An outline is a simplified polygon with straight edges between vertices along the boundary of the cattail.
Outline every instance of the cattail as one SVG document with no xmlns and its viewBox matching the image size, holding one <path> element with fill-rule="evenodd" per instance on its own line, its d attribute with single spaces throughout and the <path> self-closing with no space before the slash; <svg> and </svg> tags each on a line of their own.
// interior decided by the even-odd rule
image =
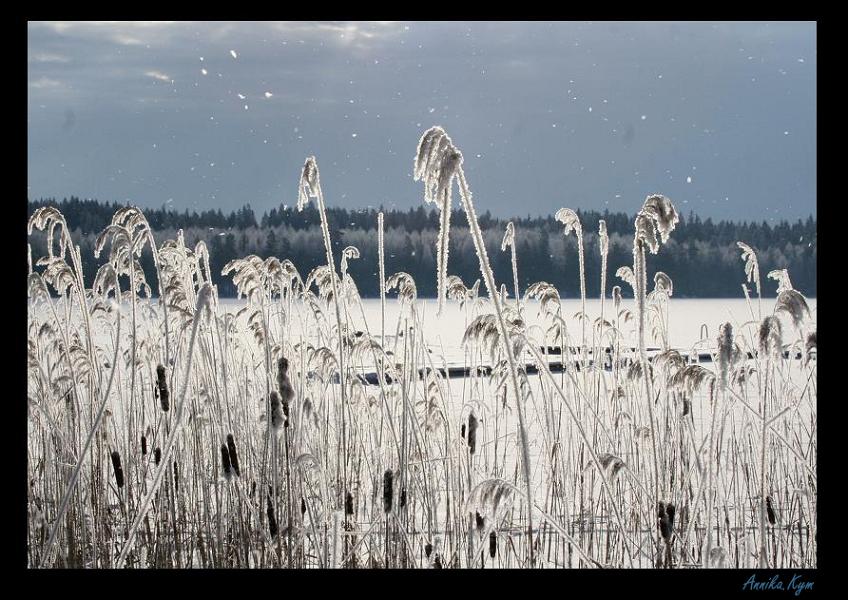
<svg viewBox="0 0 848 600">
<path fill-rule="evenodd" d="M 475 516 L 476 526 L 478 530 L 478 531 L 482 531 L 484 527 L 485 523 L 484 517 L 480 515 L 480 513 L 475 511 Z"/>
<path fill-rule="evenodd" d="M 772 356 L 779 357 L 782 352 L 782 326 L 780 320 L 773 316 L 768 316 L 763 319 L 759 329 L 759 351 L 765 357 Z"/>
<path fill-rule="evenodd" d="M 145 435 L 142 435 L 141 438 L 142 454 L 143 456 L 147 454 L 147 439 Z"/>
<path fill-rule="evenodd" d="M 166 374 L 166 368 L 161 364 L 159 364 L 156 369 L 157 373 L 157 382 L 159 393 L 160 404 L 163 411 L 165 412 L 169 411 L 170 406 L 169 399 L 169 393 Z"/>
<path fill-rule="evenodd" d="M 124 477 L 122 468 L 120 455 L 118 451 L 113 451 L 111 454 L 111 459 L 113 467 L 116 483 L 118 488 L 122 488 L 124 484 Z"/>
<path fill-rule="evenodd" d="M 669 526 L 672 530 L 674 527 L 674 523 L 676 512 L 676 508 L 674 504 L 670 503 L 666 505 L 666 513 L 668 516 Z"/>
<path fill-rule="evenodd" d="M 250 496 L 251 498 L 255 496 L 256 488 L 256 480 L 252 481 L 251 486 Z"/>
<path fill-rule="evenodd" d="M 442 569 L 443 567 L 442 563 L 441 556 L 440 554 L 437 554 L 434 559 L 434 569 Z"/>
<path fill-rule="evenodd" d="M 175 486 L 175 491 L 179 491 L 179 479 L 177 462 L 178 461 L 174 460 L 173 465 L 174 482 Z"/>
<path fill-rule="evenodd" d="M 232 468 L 234 472 L 237 476 L 240 476 L 240 469 L 237 451 L 234 440 L 234 436 L 231 434 L 227 434 L 227 444 L 229 456 Z"/>
<path fill-rule="evenodd" d="M 232 475 L 232 466 L 229 451 L 227 445 L 223 444 L 221 446 L 221 459 L 223 472 L 226 479 L 229 480 Z"/>
<path fill-rule="evenodd" d="M 489 553 L 491 558 L 495 557 L 497 550 L 497 539 L 496 532 L 492 531 L 489 536 Z"/>
<path fill-rule="evenodd" d="M 817 331 L 813 331 L 807 335 L 805 346 L 806 354 L 806 362 L 808 363 L 813 357 L 817 357 Z"/>
<path fill-rule="evenodd" d="M 160 463 L 161 459 L 161 449 L 157 446 L 154 450 L 154 455 L 155 465 L 158 467 Z"/>
<path fill-rule="evenodd" d="M 407 500 L 407 492 L 406 488 L 402 488 L 400 496 L 400 507 L 403 508 L 406 506 Z"/>
<path fill-rule="evenodd" d="M 385 470 L 383 485 L 383 493 L 384 513 L 388 514 L 392 508 L 393 486 L 393 473 L 391 469 Z"/>
<path fill-rule="evenodd" d="M 288 427 L 288 423 L 290 403 L 294 395 L 294 390 L 288 376 L 288 369 L 289 365 L 288 361 L 285 357 L 281 357 L 278 362 L 278 385 L 280 396 L 280 400 L 285 420 L 285 426 Z"/>
<path fill-rule="evenodd" d="M 305 499 L 303 498 L 301 498 L 301 504 L 300 509 L 301 507 L 301 512 L 302 516 L 305 515 L 307 508 L 306 509 Z"/>
<path fill-rule="evenodd" d="M 766 501 L 767 515 L 769 523 L 773 525 L 776 523 L 776 517 L 774 509 L 772 504 L 772 500 L 771 496 L 767 496 Z"/>
<path fill-rule="evenodd" d="M 284 417 L 281 403 L 280 396 L 276 391 L 272 391 L 270 395 L 271 413 L 271 420 L 272 428 L 276 431 L 282 427 L 284 423 Z"/>
<path fill-rule="evenodd" d="M 461 436 L 464 440 L 466 436 L 466 427 L 465 423 L 462 423 L 461 428 Z"/>
<path fill-rule="evenodd" d="M 433 544 L 428 542 L 425 546 L 425 555 L 428 559 L 431 555 L 433 550 Z"/>
<path fill-rule="evenodd" d="M 658 525 L 663 539 L 669 540 L 671 535 L 671 527 L 669 518 L 667 514 L 665 506 L 663 502 L 658 502 Z"/>
<path fill-rule="evenodd" d="M 473 455 L 476 450 L 476 434 L 478 423 L 476 416 L 472 413 L 470 413 L 468 421 L 468 445 L 470 449 L 470 453 Z"/>
<path fill-rule="evenodd" d="M 345 515 L 354 515 L 354 509 L 353 498 L 352 493 L 348 492 L 345 499 Z"/>
<path fill-rule="evenodd" d="M 269 531 L 271 537 L 275 537 L 278 532 L 278 527 L 275 516 L 271 495 L 269 494 L 267 497 L 267 515 L 268 519 Z"/>
</svg>

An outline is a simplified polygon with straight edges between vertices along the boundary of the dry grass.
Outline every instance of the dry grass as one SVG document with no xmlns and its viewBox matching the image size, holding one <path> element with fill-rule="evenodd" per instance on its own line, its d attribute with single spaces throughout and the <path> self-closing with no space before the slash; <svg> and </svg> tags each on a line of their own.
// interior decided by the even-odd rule
<svg viewBox="0 0 848 600">
<path fill-rule="evenodd" d="M 122 208 L 102 236 L 97 251 L 110 251 L 92 289 L 84 289 L 81 262 L 60 213 L 50 208 L 34 213 L 30 226 L 49 233 L 48 256 L 34 261 L 29 278 L 28 560 L 31 567 L 489 568 L 494 567 L 816 567 L 816 334 L 809 308 L 784 271 L 773 275 L 782 289 L 773 315 L 764 315 L 760 297 L 750 322 L 723 326 L 719 339 L 705 339 L 691 350 L 675 348 L 667 324 L 673 283 L 664 273 L 647 293 L 645 257 L 670 235 L 676 216 L 668 199 L 651 195 L 637 218 L 633 268 L 618 271 L 636 289 L 636 315 L 621 306 L 620 291 L 607 315 L 582 315 L 582 331 L 573 337 L 566 327 L 559 292 L 543 282 L 532 285 L 522 300 L 506 303 L 497 291 L 481 239 L 475 239 L 488 298 L 447 274 L 449 221 L 444 221 L 438 268 L 440 302 L 457 301 L 466 318 L 465 379 L 448 379 L 422 325 L 415 283 L 405 272 L 386 277 L 382 295 L 396 288 L 402 309 L 396 322 L 369 322 L 346 265 L 359 257 L 355 248 L 345 248 L 337 274 L 333 259 L 303 279 L 290 261 L 249 256 L 226 266 L 242 297 L 235 311 L 219 305 L 205 245 L 187 249 L 181 236 L 156 244 L 140 210 Z M 444 132 L 429 130 L 418 149 L 429 153 L 415 166 L 430 198 L 449 214 L 451 182 L 457 180 L 473 236 L 480 236 L 460 155 Z M 324 212 L 317 163 L 310 157 L 300 183 L 301 203 L 315 197 Z M 153 252 L 158 275 L 156 300 L 137 262 L 142 252 Z M 741 243 L 747 279 L 760 285 L 755 250 Z M 514 288 L 518 286 L 514 227 L 503 238 L 512 251 Z M 545 327 L 527 328 L 525 315 L 539 309 Z M 560 214 L 580 237 L 580 223 L 567 211 Z M 698 365 L 697 352 L 712 354 L 712 362 Z M 662 349 L 649 357 L 646 337 Z"/>
</svg>

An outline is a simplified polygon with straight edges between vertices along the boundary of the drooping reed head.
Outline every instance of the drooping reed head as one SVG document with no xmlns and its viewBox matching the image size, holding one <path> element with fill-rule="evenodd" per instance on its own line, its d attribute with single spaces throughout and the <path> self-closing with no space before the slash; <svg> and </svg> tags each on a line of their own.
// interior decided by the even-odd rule
<svg viewBox="0 0 848 600">
<path fill-rule="evenodd" d="M 787 269 L 779 269 L 770 271 L 766 277 L 775 280 L 778 284 L 777 293 L 780 294 L 784 291 L 794 289 L 791 282 L 788 271 Z"/>
<path fill-rule="evenodd" d="M 462 164 L 462 155 L 442 127 L 435 126 L 425 131 L 421 138 L 418 145 L 414 162 L 414 181 L 423 181 L 425 186 L 425 201 L 429 203 L 433 201 L 444 208 L 446 203 L 449 211 L 450 192 L 452 181 Z"/>
<path fill-rule="evenodd" d="M 784 312 L 789 315 L 795 327 L 800 330 L 805 321 L 810 315 L 810 311 L 805 299 L 800 293 L 793 289 L 785 289 L 779 293 L 777 299 L 775 307 L 775 313 L 780 312 Z"/>
<path fill-rule="evenodd" d="M 655 231 L 659 236 L 662 243 L 667 243 L 670 234 L 674 229 L 679 221 L 679 216 L 670 199 L 660 194 L 654 194 L 647 197 L 639 214 L 647 217 L 655 224 Z M 657 250 L 652 250 L 653 254 Z"/>
<path fill-rule="evenodd" d="M 414 181 L 423 180 L 425 188 L 425 203 L 435 202 L 440 212 L 440 226 L 437 241 L 437 280 L 438 312 L 441 313 L 445 298 L 445 287 L 449 249 L 452 181 L 460 170 L 463 158 L 461 154 L 441 127 L 433 127 L 425 132 L 420 139 L 414 163 Z"/>
<path fill-rule="evenodd" d="M 740 241 L 736 244 L 742 251 L 741 259 L 745 262 L 745 271 L 748 282 L 753 282 L 755 285 L 758 293 L 761 293 L 761 288 L 759 268 L 756 253 L 752 247 Z"/>
<path fill-rule="evenodd" d="M 617 311 L 620 307 L 622 301 L 621 288 L 620 286 L 614 286 L 612 289 L 612 295 L 614 302 L 614 304 Z"/>
<path fill-rule="evenodd" d="M 573 230 L 578 239 L 582 238 L 582 227 L 578 215 L 573 209 L 567 208 L 560 208 L 555 214 L 555 219 L 564 225 L 564 235 L 568 236 Z"/>
<path fill-rule="evenodd" d="M 660 291 L 666 294 L 670 297 L 673 295 L 673 283 L 670 277 L 666 273 L 659 271 L 655 273 L 654 279 L 655 291 Z"/>
</svg>

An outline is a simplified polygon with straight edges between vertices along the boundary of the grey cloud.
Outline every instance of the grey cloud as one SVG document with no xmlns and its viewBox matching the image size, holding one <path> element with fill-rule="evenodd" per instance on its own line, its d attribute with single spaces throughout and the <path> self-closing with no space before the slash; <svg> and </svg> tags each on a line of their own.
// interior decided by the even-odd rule
<svg viewBox="0 0 848 600">
<path fill-rule="evenodd" d="M 281 203 L 292 204 L 299 168 L 308 153 L 317 155 L 329 201 L 349 206 L 384 205 L 417 206 L 422 193 L 410 178 L 411 157 L 421 131 L 435 123 L 444 125 L 466 156 L 466 166 L 481 207 L 499 214 L 549 214 L 561 206 L 633 211 L 648 192 L 665 192 L 686 212 L 691 209 L 705 216 L 748 218 L 797 217 L 815 213 L 815 23 L 427 23 L 187 23 L 31 23 L 29 29 L 29 184 L 32 197 L 73 194 L 157 205 L 172 197 L 174 207 L 230 207 L 249 201 L 259 212 Z"/>
</svg>

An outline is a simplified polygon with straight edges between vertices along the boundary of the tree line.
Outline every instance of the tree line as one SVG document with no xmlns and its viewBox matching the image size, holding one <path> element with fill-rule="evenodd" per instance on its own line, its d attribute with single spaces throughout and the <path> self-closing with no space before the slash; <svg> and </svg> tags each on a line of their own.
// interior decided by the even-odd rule
<svg viewBox="0 0 848 600">
<path fill-rule="evenodd" d="M 816 221 L 811 217 L 791 223 L 714 221 L 691 213 L 682 217 L 668 244 L 648 259 L 649 282 L 656 271 L 664 271 L 674 282 L 674 297 L 741 297 L 745 274 L 737 241 L 745 242 L 756 250 L 760 266 L 764 296 L 775 296 L 776 284 L 765 276 L 772 269 L 788 269 L 793 286 L 808 297 L 816 297 L 817 257 Z M 158 245 L 182 229 L 189 247 L 204 239 L 209 252 L 214 282 L 223 298 L 237 294 L 231 280 L 219 274 L 228 261 L 251 254 L 291 260 L 303 277 L 325 261 L 318 210 L 311 203 L 302 211 L 283 205 L 257 216 L 248 204 L 226 214 L 222 210 L 178 211 L 164 207 L 143 209 Z M 376 224 L 378 211 L 383 210 L 385 223 L 386 274 L 404 270 L 414 277 L 420 298 L 436 296 L 436 241 L 439 225 L 438 211 L 422 205 L 406 210 L 327 208 L 327 216 L 336 256 L 347 246 L 357 246 L 361 258 L 351 261 L 348 269 L 363 297 L 379 296 Z M 562 225 L 551 217 L 514 217 L 519 282 L 522 292 L 534 281 L 554 283 L 564 298 L 579 296 L 579 274 L 576 237 L 562 235 Z M 632 291 L 614 276 L 618 267 L 632 264 L 633 214 L 577 210 L 583 228 L 587 295 L 599 296 L 601 261 L 597 236 L 599 220 L 605 219 L 610 238 L 607 295 L 613 285 L 621 285 L 624 296 L 632 296 Z M 104 260 L 93 258 L 94 242 L 121 204 L 73 198 L 28 200 L 28 215 L 45 204 L 57 207 L 64 214 L 74 241 L 80 245 L 87 286 Z M 449 275 L 459 275 L 469 287 L 481 274 L 463 211 L 453 212 L 448 267 Z M 478 217 L 496 280 L 512 294 L 512 276 L 509 252 L 501 252 L 501 242 L 508 219 L 496 218 L 487 211 Z M 148 283 L 156 290 L 155 270 L 148 252 L 140 258 Z M 47 253 L 43 233 L 31 237 L 34 259 Z"/>
</svg>

